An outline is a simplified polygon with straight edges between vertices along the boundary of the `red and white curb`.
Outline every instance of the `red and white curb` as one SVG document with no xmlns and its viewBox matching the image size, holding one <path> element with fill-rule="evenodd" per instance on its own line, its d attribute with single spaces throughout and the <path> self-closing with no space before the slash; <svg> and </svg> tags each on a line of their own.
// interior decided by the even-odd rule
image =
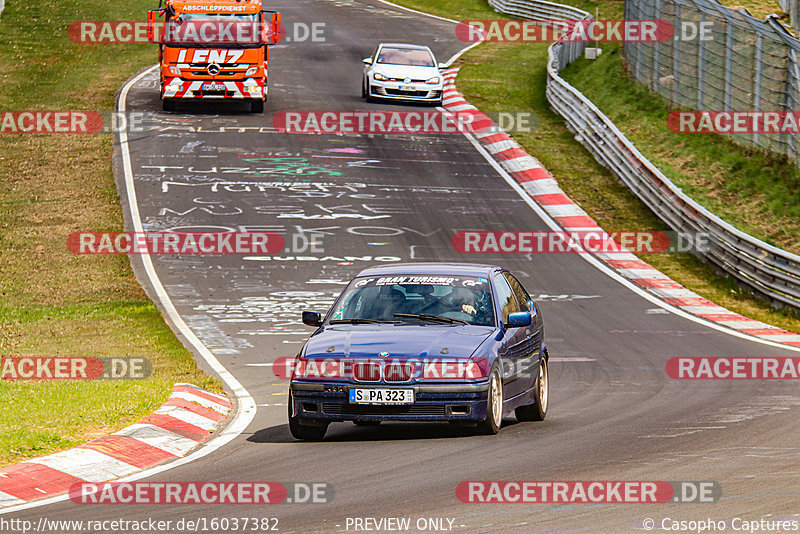
<svg viewBox="0 0 800 534">
<path fill-rule="evenodd" d="M 177 383 L 167 401 L 155 412 L 139 423 L 127 427 L 113 434 L 92 440 L 75 448 L 0 468 L 0 509 L 66 493 L 73 484 L 83 482 L 97 483 L 125 477 L 169 460 L 183 457 L 211 435 L 227 417 L 232 405 L 225 396 L 215 394 L 189 384 Z"/>
<path fill-rule="evenodd" d="M 493 123 L 490 118 L 468 102 L 456 89 L 455 82 L 459 67 L 443 70 L 445 80 L 443 106 L 448 112 L 473 113 L 475 117 L 471 124 L 478 133 L 473 133 L 481 145 L 508 174 L 527 192 L 530 197 L 566 231 L 597 232 L 605 239 L 607 235 L 592 218 L 565 194 L 556 181 L 546 170 L 540 162 L 530 155 L 506 133 Z M 738 314 L 713 303 L 681 285 L 629 252 L 595 253 L 596 257 L 628 280 L 666 303 L 695 316 L 763 340 L 800 347 L 800 335 Z"/>
</svg>

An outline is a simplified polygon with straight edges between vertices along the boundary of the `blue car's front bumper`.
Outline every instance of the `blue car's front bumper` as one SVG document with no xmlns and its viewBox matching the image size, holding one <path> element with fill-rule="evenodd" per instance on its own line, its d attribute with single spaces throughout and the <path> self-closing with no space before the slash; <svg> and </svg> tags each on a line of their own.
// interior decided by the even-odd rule
<svg viewBox="0 0 800 534">
<path fill-rule="evenodd" d="M 485 419 L 489 381 L 427 384 L 416 384 L 404 386 L 397 384 L 360 384 L 329 381 L 307 381 L 293 380 L 290 386 L 290 395 L 294 418 L 329 422 L 340 421 L 477 421 Z M 349 391 L 351 387 L 367 388 L 372 387 L 398 387 L 406 389 L 414 389 L 414 403 L 409 405 L 381 405 L 357 404 L 349 402 Z"/>
</svg>

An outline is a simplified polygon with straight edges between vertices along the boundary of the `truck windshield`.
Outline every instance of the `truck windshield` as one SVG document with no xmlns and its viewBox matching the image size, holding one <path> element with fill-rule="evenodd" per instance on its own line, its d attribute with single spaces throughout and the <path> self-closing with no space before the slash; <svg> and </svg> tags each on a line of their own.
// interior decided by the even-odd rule
<svg viewBox="0 0 800 534">
<path fill-rule="evenodd" d="M 232 15 L 224 14 L 184 13 L 166 22 L 164 44 L 198 47 L 223 45 L 227 47 L 255 47 L 265 44 L 263 38 L 258 14 Z"/>
</svg>

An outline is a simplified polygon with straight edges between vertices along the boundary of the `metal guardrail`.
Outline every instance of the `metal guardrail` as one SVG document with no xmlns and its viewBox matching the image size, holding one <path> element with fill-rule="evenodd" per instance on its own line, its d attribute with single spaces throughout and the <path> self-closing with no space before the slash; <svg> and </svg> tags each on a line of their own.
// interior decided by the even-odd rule
<svg viewBox="0 0 800 534">
<path fill-rule="evenodd" d="M 586 43 L 561 41 L 550 46 L 548 57 L 546 94 L 551 107 L 565 119 L 568 126 L 575 134 L 577 140 L 591 152 L 599 162 L 611 170 L 627 187 L 673 230 L 687 232 L 703 232 L 709 235 L 710 250 L 703 255 L 707 261 L 767 298 L 776 306 L 789 306 L 800 310 L 800 257 L 765 243 L 735 228 L 708 211 L 686 195 L 649 161 L 587 97 L 559 76 L 559 72 L 583 53 Z M 536 0 L 488 0 L 496 11 L 517 17 L 537 20 L 570 19 L 575 20 L 592 19 L 590 14 L 575 8 Z"/>
</svg>

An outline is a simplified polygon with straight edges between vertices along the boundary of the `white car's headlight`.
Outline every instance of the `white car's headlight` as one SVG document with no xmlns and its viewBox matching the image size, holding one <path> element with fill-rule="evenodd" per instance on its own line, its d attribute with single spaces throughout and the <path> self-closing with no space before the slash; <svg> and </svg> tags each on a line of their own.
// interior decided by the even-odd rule
<svg viewBox="0 0 800 534">
<path fill-rule="evenodd" d="M 374 73 L 373 74 L 373 78 L 376 80 L 381 81 L 385 81 L 389 78 L 380 73 L 376 72 Z"/>
<path fill-rule="evenodd" d="M 426 80 L 425 84 L 437 84 L 440 82 L 440 78 L 437 76 Z"/>
</svg>

